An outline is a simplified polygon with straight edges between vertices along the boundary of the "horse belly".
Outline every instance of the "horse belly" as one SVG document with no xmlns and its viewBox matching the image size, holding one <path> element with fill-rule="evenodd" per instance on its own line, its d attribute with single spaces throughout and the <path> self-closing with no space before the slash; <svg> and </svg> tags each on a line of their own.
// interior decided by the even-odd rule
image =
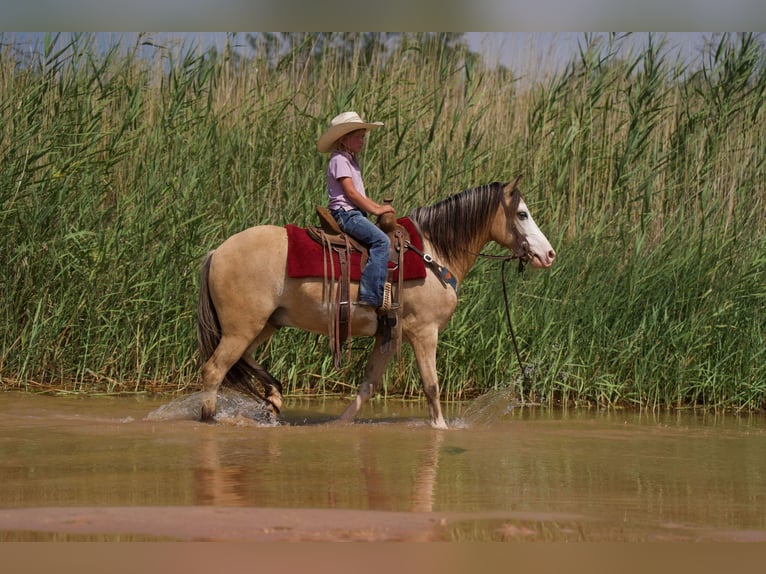
<svg viewBox="0 0 766 574">
<path fill-rule="evenodd" d="M 335 320 L 327 289 L 327 285 L 322 280 L 286 278 L 284 285 L 284 290 L 280 299 L 280 304 L 271 317 L 270 322 L 279 327 L 291 327 L 322 334 L 328 335 Z M 377 317 L 374 311 L 367 307 L 358 307 L 352 303 L 350 308 L 351 330 L 352 335 L 369 336 L 374 335 L 377 327 Z M 350 296 L 351 301 L 356 301 L 357 285 L 352 285 Z"/>
</svg>

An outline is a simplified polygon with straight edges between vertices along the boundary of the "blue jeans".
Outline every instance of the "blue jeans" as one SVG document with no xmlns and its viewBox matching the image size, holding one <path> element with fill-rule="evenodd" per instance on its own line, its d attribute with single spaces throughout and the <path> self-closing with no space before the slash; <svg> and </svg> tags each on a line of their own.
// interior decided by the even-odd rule
<svg viewBox="0 0 766 574">
<path fill-rule="evenodd" d="M 359 301 L 378 307 L 382 305 L 384 285 L 386 279 L 390 245 L 390 241 L 387 235 L 368 219 L 362 211 L 357 209 L 346 211 L 339 209 L 331 212 L 342 230 L 355 239 L 368 247 L 368 261 L 362 272 L 359 291 Z"/>
</svg>

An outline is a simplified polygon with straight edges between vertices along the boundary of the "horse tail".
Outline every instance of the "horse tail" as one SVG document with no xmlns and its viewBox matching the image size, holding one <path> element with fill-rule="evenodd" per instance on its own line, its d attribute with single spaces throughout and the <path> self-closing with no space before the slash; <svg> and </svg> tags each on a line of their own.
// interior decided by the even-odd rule
<svg viewBox="0 0 766 574">
<path fill-rule="evenodd" d="M 220 323 L 209 289 L 209 279 L 211 262 L 214 251 L 209 251 L 200 268 L 200 288 L 198 300 L 197 338 L 198 348 L 203 364 L 212 356 L 221 340 L 222 334 Z M 282 384 L 259 364 L 254 361 L 248 362 L 241 357 L 229 370 L 224 378 L 223 385 L 234 388 L 240 391 L 264 399 L 263 395 L 259 393 L 253 381 L 258 379 L 265 385 L 270 385 L 282 392 Z"/>
<path fill-rule="evenodd" d="M 210 294 L 209 285 L 209 278 L 212 256 L 214 252 L 210 251 L 206 256 L 200 268 L 200 286 L 197 310 L 197 338 L 198 348 L 203 364 L 210 358 L 220 342 L 221 336 L 221 329 L 216 310 Z"/>
</svg>

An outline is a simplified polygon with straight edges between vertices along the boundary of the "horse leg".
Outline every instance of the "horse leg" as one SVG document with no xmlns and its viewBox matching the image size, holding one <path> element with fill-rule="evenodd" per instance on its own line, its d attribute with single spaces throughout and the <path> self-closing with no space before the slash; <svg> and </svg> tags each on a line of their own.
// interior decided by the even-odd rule
<svg viewBox="0 0 766 574">
<path fill-rule="evenodd" d="M 443 416 L 440 405 L 438 376 L 436 369 L 436 350 L 439 332 L 435 329 L 431 331 L 418 333 L 408 338 L 415 354 L 421 378 L 422 385 L 427 398 L 430 414 L 431 426 L 437 429 L 444 429 L 448 428 Z"/>
<path fill-rule="evenodd" d="M 243 358 L 247 362 L 249 366 L 255 370 L 262 367 L 253 358 L 256 349 L 276 332 L 277 328 L 268 323 L 259 334 L 255 341 L 249 346 Z M 283 402 L 282 391 L 282 385 L 278 380 L 274 379 L 274 384 L 265 380 L 261 380 L 264 390 L 264 399 L 271 404 L 276 414 L 280 413 Z"/>
<path fill-rule="evenodd" d="M 210 421 L 214 416 L 216 411 L 217 391 L 221 383 L 231 367 L 239 360 L 248 348 L 250 341 L 241 337 L 223 335 L 212 355 L 202 367 L 202 402 L 201 421 Z"/>
<path fill-rule="evenodd" d="M 369 398 L 375 394 L 377 388 L 381 381 L 387 367 L 394 354 L 394 345 L 388 345 L 387 351 L 382 351 L 382 338 L 376 335 L 374 349 L 369 356 L 365 371 L 364 378 L 357 395 L 352 402 L 348 405 L 339 418 L 339 422 L 351 422 L 355 417 L 363 405 Z"/>
</svg>

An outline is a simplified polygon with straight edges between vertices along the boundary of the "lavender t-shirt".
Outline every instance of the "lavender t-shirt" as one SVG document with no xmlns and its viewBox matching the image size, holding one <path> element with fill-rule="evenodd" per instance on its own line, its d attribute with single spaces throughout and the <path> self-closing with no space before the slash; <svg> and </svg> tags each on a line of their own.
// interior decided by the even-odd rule
<svg viewBox="0 0 766 574">
<path fill-rule="evenodd" d="M 335 150 L 330 158 L 327 173 L 327 179 L 329 202 L 329 209 L 334 210 L 338 209 L 349 210 L 357 208 L 346 196 L 338 179 L 350 176 L 356 189 L 361 195 L 366 196 L 359 165 L 355 158 L 349 154 L 341 151 Z"/>
</svg>

